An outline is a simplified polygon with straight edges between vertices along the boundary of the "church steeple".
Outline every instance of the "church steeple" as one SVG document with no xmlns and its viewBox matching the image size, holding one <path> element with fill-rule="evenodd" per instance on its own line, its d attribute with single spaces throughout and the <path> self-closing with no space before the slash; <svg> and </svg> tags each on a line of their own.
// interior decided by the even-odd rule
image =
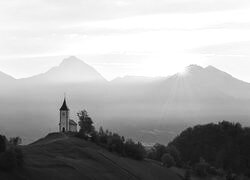
<svg viewBox="0 0 250 180">
<path fill-rule="evenodd" d="M 69 116 L 70 110 L 67 105 L 66 100 L 65 94 L 64 96 L 64 100 L 62 105 L 60 109 L 60 115 L 59 128 L 59 132 L 77 132 L 77 124 L 71 119 L 69 119 Z"/>
<path fill-rule="evenodd" d="M 62 105 L 60 109 L 60 111 L 69 111 L 69 107 L 68 109 L 66 102 L 66 98 L 64 96 L 64 100 Z"/>
<path fill-rule="evenodd" d="M 66 103 L 66 99 L 64 96 L 64 100 L 62 105 L 60 109 L 60 116 L 59 131 L 62 132 L 68 132 L 69 130 L 69 109 Z"/>
</svg>

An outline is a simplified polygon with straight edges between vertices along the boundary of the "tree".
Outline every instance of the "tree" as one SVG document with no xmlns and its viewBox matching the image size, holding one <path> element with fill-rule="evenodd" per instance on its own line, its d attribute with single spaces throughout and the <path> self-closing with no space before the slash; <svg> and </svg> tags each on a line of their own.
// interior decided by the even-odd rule
<svg viewBox="0 0 250 180">
<path fill-rule="evenodd" d="M 173 145 L 169 145 L 166 149 L 166 153 L 169 153 L 174 159 L 177 165 L 180 165 L 181 161 L 181 158 L 179 150 Z"/>
<path fill-rule="evenodd" d="M 226 176 L 226 180 L 236 180 L 236 175 L 234 174 L 230 171 L 229 171 Z"/>
<path fill-rule="evenodd" d="M 105 134 L 102 126 L 99 128 L 99 135 L 104 135 Z"/>
<path fill-rule="evenodd" d="M 90 118 L 86 110 L 81 110 L 83 111 L 78 112 L 77 115 L 79 119 L 79 123 L 80 129 L 79 133 L 80 135 L 85 137 L 90 135 L 94 130 L 93 122 L 91 118 L 91 116 Z"/>
<path fill-rule="evenodd" d="M 209 165 L 205 160 L 201 157 L 199 162 L 197 163 L 196 163 L 195 167 L 195 171 L 197 175 L 203 177 L 207 176 L 208 173 L 207 172 Z"/>
<path fill-rule="evenodd" d="M 124 144 L 124 151 L 127 156 L 137 160 L 142 160 L 144 157 L 146 152 L 144 147 L 140 142 L 136 143 L 131 139 L 128 139 Z"/>
<path fill-rule="evenodd" d="M 250 168 L 249 161 L 250 163 L 250 128 L 244 128 L 238 123 L 234 123 L 226 121 L 222 121 L 217 124 L 213 123 L 202 125 L 198 125 L 191 128 L 186 129 L 171 142 L 170 141 L 169 145 L 174 145 L 180 152 L 182 161 L 189 164 L 193 167 L 199 161 L 199 157 L 204 157 L 209 165 L 226 170 L 226 171 L 231 169 L 234 173 L 242 173 L 247 174 Z M 198 164 L 200 170 L 202 168 L 202 164 Z"/>
<path fill-rule="evenodd" d="M 110 151 L 114 151 L 121 154 L 123 150 L 123 141 L 120 135 L 116 133 L 113 133 L 112 136 L 109 136 L 108 139 L 107 143 L 108 147 L 108 148 Z"/>
<path fill-rule="evenodd" d="M 4 152 L 0 154 L 0 170 L 6 171 L 10 171 L 18 167 L 22 167 L 23 163 L 23 155 L 22 150 L 17 147 L 11 147 Z"/>
<path fill-rule="evenodd" d="M 173 157 L 168 153 L 165 153 L 161 158 L 161 160 L 164 166 L 167 166 L 169 168 L 175 165 L 175 161 Z"/>
<path fill-rule="evenodd" d="M 1 135 L 0 136 L 0 153 L 3 152 L 7 151 L 6 150 L 6 137 Z"/>
<path fill-rule="evenodd" d="M 90 134 L 91 138 L 90 139 L 91 141 L 97 143 L 98 144 L 99 143 L 99 139 L 98 134 L 94 129 Z"/>
<path fill-rule="evenodd" d="M 22 139 L 19 137 L 12 137 L 11 139 L 10 137 L 9 143 L 15 146 L 20 145 L 22 143 Z"/>
<path fill-rule="evenodd" d="M 152 156 L 154 160 L 156 160 L 160 161 L 162 156 L 167 152 L 166 146 L 162 145 L 163 144 L 156 143 L 153 147 L 152 152 Z"/>
<path fill-rule="evenodd" d="M 191 180 L 191 172 L 188 168 L 188 171 L 187 169 L 184 176 L 184 180 Z"/>
<path fill-rule="evenodd" d="M 107 144 L 108 138 L 108 134 L 105 132 L 104 131 L 102 127 L 100 127 L 99 130 L 98 134 L 99 138 L 99 142 L 103 144 Z"/>
</svg>

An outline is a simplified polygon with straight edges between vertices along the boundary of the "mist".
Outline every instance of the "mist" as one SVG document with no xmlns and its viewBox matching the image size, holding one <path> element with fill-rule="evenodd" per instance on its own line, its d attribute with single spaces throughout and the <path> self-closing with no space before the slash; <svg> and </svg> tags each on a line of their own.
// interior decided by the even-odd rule
<svg viewBox="0 0 250 180">
<path fill-rule="evenodd" d="M 250 86 L 248 83 L 241 81 L 222 71 L 213 67 L 204 68 L 197 65 L 191 65 L 187 67 L 185 73 L 176 73 L 174 76 L 153 78 L 145 77 L 127 76 L 110 81 L 105 80 L 97 71 L 76 57 L 65 58 L 59 66 L 55 67 L 43 74 L 23 79 L 12 79 L 7 76 L 2 76 L 1 80 L 4 85 L 1 89 L 0 96 L 1 100 L 0 109 L 1 124 L 0 129 L 8 136 L 18 136 L 22 137 L 24 143 L 29 143 L 42 136 L 50 132 L 58 131 L 59 111 L 65 92 L 69 108 L 71 118 L 77 122 L 78 120 L 76 113 L 81 110 L 86 109 L 92 117 L 97 128 L 101 126 L 148 144 L 155 142 L 167 143 L 174 137 L 184 128 L 199 123 L 216 122 L 224 120 L 229 120 L 241 122 L 245 125 L 249 125 L 249 108 L 247 105 L 250 101 Z"/>
</svg>

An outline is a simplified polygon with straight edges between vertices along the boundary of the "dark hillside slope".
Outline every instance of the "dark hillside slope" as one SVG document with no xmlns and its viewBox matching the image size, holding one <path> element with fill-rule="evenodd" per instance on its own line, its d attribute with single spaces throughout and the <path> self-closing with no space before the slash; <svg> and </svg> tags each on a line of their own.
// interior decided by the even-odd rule
<svg viewBox="0 0 250 180">
<path fill-rule="evenodd" d="M 21 172 L 10 173 L 3 176 L 6 179 L 22 179 L 49 180 L 79 180 L 77 179 L 86 180 L 118 180 L 160 180 L 162 179 L 177 180 L 181 179 L 171 171 L 166 168 L 160 166 L 149 161 L 137 161 L 112 154 L 96 145 L 92 143 L 73 137 L 66 136 L 58 134 L 52 134 L 30 145 L 24 146 L 23 150 L 25 157 L 25 161 L 24 170 Z M 0 179 L 2 179 L 1 174 Z"/>
<path fill-rule="evenodd" d="M 198 125 L 191 128 L 188 128 L 185 130 L 170 143 L 170 145 L 174 145 L 180 152 L 183 161 L 191 165 L 195 165 L 202 158 L 208 163 L 214 167 L 221 168 L 228 171 L 232 171 L 238 174 L 244 174 L 248 176 L 250 175 L 250 129 L 242 127 L 240 123 L 234 123 L 223 121 L 217 124 L 211 123 L 203 125 Z"/>
</svg>

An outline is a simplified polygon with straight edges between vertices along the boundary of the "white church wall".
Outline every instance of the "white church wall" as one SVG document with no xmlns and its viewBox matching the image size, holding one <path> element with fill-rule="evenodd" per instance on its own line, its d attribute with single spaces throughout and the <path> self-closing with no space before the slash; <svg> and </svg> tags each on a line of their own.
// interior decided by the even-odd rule
<svg viewBox="0 0 250 180">
<path fill-rule="evenodd" d="M 63 128 L 66 132 L 67 131 L 69 130 L 69 116 L 67 111 L 61 111 L 60 114 L 60 132 L 63 132 Z"/>
<path fill-rule="evenodd" d="M 77 132 L 77 125 L 70 125 L 69 127 L 69 131 L 72 132 Z"/>
</svg>

